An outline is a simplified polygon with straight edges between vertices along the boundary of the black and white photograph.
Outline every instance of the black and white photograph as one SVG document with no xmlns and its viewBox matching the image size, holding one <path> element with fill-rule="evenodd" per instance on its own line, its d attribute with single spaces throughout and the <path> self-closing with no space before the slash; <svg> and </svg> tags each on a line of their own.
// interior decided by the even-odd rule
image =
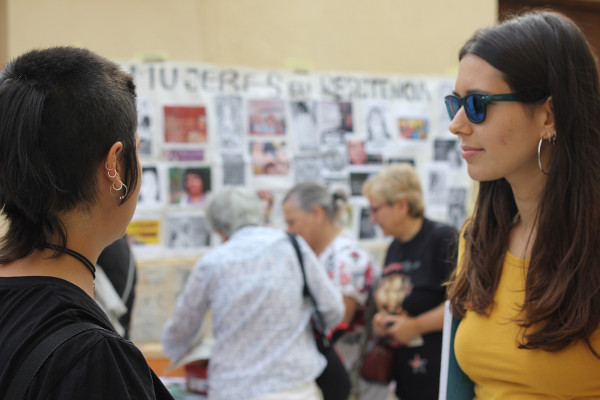
<svg viewBox="0 0 600 400">
<path fill-rule="evenodd" d="M 439 161 L 444 161 L 448 163 L 451 168 L 459 168 L 462 164 L 461 150 L 459 141 L 455 139 L 434 139 L 434 160 Z"/>
<path fill-rule="evenodd" d="M 152 102 L 149 98 L 143 97 L 137 97 L 138 125 L 137 131 L 139 136 L 140 142 L 138 153 L 142 157 L 151 156 L 153 152 L 154 134 L 153 132 L 155 128 L 154 117 L 154 111 Z"/>
<path fill-rule="evenodd" d="M 318 151 L 319 147 L 319 132 L 317 128 L 316 107 L 316 103 L 313 101 L 296 101 L 290 103 L 291 109 L 291 117 L 290 130 L 293 135 L 296 151 L 301 152 L 311 152 Z"/>
<path fill-rule="evenodd" d="M 347 154 L 345 146 L 331 146 L 323 150 L 322 157 L 322 172 L 324 176 L 331 177 L 339 177 L 347 175 L 347 169 L 348 165 Z"/>
<path fill-rule="evenodd" d="M 449 224 L 455 227 L 460 230 L 465 222 L 466 216 L 467 188 L 459 187 L 450 187 L 448 190 L 448 205 L 447 220 Z"/>
<path fill-rule="evenodd" d="M 431 163 L 426 171 L 425 190 L 429 205 L 434 206 L 442 206 L 446 204 L 448 191 L 448 168 L 438 163 L 435 164 Z"/>
<path fill-rule="evenodd" d="M 323 162 L 321 154 L 314 154 L 312 155 L 308 155 L 296 156 L 293 161 L 294 178 L 296 183 L 307 181 L 322 181 L 321 171 L 322 163 Z"/>
<path fill-rule="evenodd" d="M 138 199 L 138 208 L 154 208 L 163 206 L 163 197 L 162 180 L 160 177 L 158 166 L 146 166 L 142 168 L 140 192 Z"/>
<path fill-rule="evenodd" d="M 239 96 L 215 96 L 214 101 L 219 148 L 223 150 L 242 150 L 244 142 L 244 122 L 242 112 L 242 98 Z"/>
<path fill-rule="evenodd" d="M 392 128 L 388 104 L 383 102 L 365 101 L 363 104 L 365 130 L 367 137 L 367 141 L 373 144 L 382 146 L 393 139 Z"/>
<path fill-rule="evenodd" d="M 222 161 L 223 181 L 223 185 L 237 185 L 244 186 L 246 183 L 246 163 L 242 154 L 221 154 Z"/>
<path fill-rule="evenodd" d="M 323 137 L 325 137 L 327 133 L 334 132 L 345 134 L 349 134 L 354 132 L 353 106 L 351 102 L 333 101 L 323 101 L 319 103 L 318 113 L 319 123 L 319 129 Z"/>
<path fill-rule="evenodd" d="M 325 131 L 320 134 L 321 140 L 321 149 L 330 146 L 335 146 L 344 145 L 345 139 L 346 134 L 341 131 L 332 130 L 330 131 Z"/>
<path fill-rule="evenodd" d="M 206 224 L 204 216 L 189 214 L 174 214 L 167 217 L 165 229 L 165 238 L 167 247 L 171 249 L 197 249 L 209 246 L 210 242 L 210 233 Z"/>
</svg>

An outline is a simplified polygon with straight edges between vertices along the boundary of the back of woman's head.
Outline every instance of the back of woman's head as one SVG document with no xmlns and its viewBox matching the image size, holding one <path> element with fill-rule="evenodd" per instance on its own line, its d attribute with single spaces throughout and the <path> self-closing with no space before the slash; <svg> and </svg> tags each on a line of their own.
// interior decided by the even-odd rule
<svg viewBox="0 0 600 400">
<path fill-rule="evenodd" d="M 35 249 L 42 249 L 50 239 L 60 246 L 66 245 L 66 233 L 60 218 L 60 214 L 76 209 L 85 210 L 94 205 L 97 197 L 97 172 L 112 145 L 119 140 L 123 143 L 123 150 L 119 156 L 124 168 L 122 175 L 127 187 L 135 187 L 138 172 L 135 134 L 137 123 L 134 85 L 131 76 L 121 71 L 117 65 L 85 49 L 65 47 L 30 51 L 10 62 L 0 74 L 0 205 L 9 223 L 8 233 L 4 236 L 0 253 L 0 262 L 8 262 L 28 255 Z"/>
<path fill-rule="evenodd" d="M 329 221 L 336 222 L 338 218 L 340 211 L 345 207 L 347 199 L 347 194 L 341 190 L 337 190 L 332 193 L 323 185 L 317 182 L 306 181 L 297 184 L 288 192 L 284 198 L 283 202 L 292 201 L 301 209 L 305 212 L 311 212 L 316 205 L 322 208 Z"/>
<path fill-rule="evenodd" d="M 425 209 L 423 195 L 419 177 L 413 166 L 407 163 L 400 163 L 385 167 L 375 175 L 370 177 L 363 185 L 362 191 L 365 196 L 372 197 L 389 204 L 393 204 L 401 199 L 406 199 L 409 206 L 409 215 L 415 218 L 419 218 L 424 216 Z"/>
<path fill-rule="evenodd" d="M 218 232 L 222 232 L 225 236 L 229 237 L 237 230 L 244 226 L 253 225 L 261 225 L 264 213 L 262 203 L 255 192 L 247 188 L 239 186 L 225 186 L 217 191 L 213 192 L 208 199 L 205 207 L 207 222 L 212 231 Z"/>
</svg>

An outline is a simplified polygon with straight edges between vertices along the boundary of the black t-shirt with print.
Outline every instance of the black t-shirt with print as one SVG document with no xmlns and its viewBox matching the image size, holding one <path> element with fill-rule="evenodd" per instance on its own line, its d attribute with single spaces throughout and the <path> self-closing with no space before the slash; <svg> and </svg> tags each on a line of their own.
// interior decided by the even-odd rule
<svg viewBox="0 0 600 400">
<path fill-rule="evenodd" d="M 442 284 L 447 280 L 456 263 L 456 256 L 458 233 L 453 227 L 426 219 L 424 219 L 422 228 L 411 241 L 403 243 L 396 239 L 392 241 L 388 249 L 382 276 L 375 292 L 375 299 L 379 310 L 395 313 L 407 312 L 410 316 L 416 316 L 436 307 L 446 300 L 446 290 Z M 441 352 L 441 340 L 442 336 L 441 331 L 423 335 L 421 343 L 414 344 L 413 347 L 399 347 L 395 349 L 394 376 L 396 383 L 396 395 L 403 400 L 417 399 L 422 400 L 437 399 L 438 393 Z"/>
<path fill-rule="evenodd" d="M 403 310 L 414 317 L 437 306 L 445 300 L 445 289 L 442 285 L 448 278 L 456 262 L 456 254 L 457 232 L 454 228 L 447 225 L 424 219 L 422 228 L 410 242 L 403 243 L 396 239 L 392 241 L 387 252 L 382 276 L 376 292 L 379 309 L 384 309 L 391 313 L 397 313 Z"/>
</svg>

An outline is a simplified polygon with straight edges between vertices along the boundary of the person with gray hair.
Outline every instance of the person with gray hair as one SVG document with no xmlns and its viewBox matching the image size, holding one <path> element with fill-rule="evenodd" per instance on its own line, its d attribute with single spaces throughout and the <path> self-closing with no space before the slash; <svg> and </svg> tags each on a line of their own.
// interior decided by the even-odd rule
<svg viewBox="0 0 600 400">
<path fill-rule="evenodd" d="M 209 196 L 206 206 L 207 221 L 210 228 L 221 236 L 223 243 L 206 254 L 198 261 L 176 303 L 173 315 L 165 325 L 162 338 L 165 353 L 171 360 L 178 360 L 188 354 L 210 306 L 213 332 L 216 341 L 210 357 L 208 376 L 208 394 L 210 399 L 228 400 L 305 399 L 322 399 L 320 391 L 315 382 L 326 366 L 326 360 L 317 349 L 310 322 L 313 306 L 303 295 L 304 282 L 298 257 L 286 233 L 280 230 L 259 226 L 262 219 L 262 207 L 257 195 L 249 189 L 241 187 L 225 187 Z M 333 328 L 342 319 L 344 308 L 341 295 L 327 278 L 315 255 L 303 239 L 298 238 L 306 275 L 306 283 L 315 300 L 327 329 Z"/>
<path fill-rule="evenodd" d="M 342 294 L 346 308 L 344 319 L 332 335 L 337 349 L 347 370 L 351 371 L 357 364 L 361 350 L 361 344 L 366 334 L 365 306 L 378 269 L 370 254 L 360 246 L 355 236 L 343 229 L 338 221 L 340 213 L 346 205 L 346 194 L 341 191 L 330 192 L 325 186 L 315 182 L 302 182 L 293 187 L 284 197 L 283 208 L 288 230 L 303 237 L 320 259 L 324 269 L 332 281 Z"/>
<path fill-rule="evenodd" d="M 395 359 L 393 377 L 396 382 L 396 395 L 403 400 L 418 399 L 438 399 L 444 305 L 446 291 L 444 285 L 455 265 L 457 233 L 453 227 L 426 218 L 421 184 L 416 170 L 406 162 L 386 167 L 363 184 L 363 195 L 368 198 L 371 221 L 379 225 L 385 234 L 394 237 L 387 251 L 383 271 L 374 295 L 378 310 L 373 319 L 373 331 L 384 340 L 387 346 L 393 349 Z"/>
<path fill-rule="evenodd" d="M 216 194 L 209 198 L 206 205 L 206 220 L 211 230 L 219 234 L 224 242 L 236 231 L 242 227 L 251 225 L 255 226 L 260 225 L 263 218 L 263 213 L 262 204 L 256 194 L 250 190 L 234 186 L 229 186 L 223 188 Z"/>
</svg>

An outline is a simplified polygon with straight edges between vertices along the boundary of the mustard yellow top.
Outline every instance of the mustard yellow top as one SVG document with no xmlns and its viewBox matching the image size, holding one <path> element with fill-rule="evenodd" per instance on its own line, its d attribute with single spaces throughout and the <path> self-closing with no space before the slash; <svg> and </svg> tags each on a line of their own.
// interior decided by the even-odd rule
<svg viewBox="0 0 600 400">
<path fill-rule="evenodd" d="M 517 315 L 523 303 L 525 279 L 529 260 L 519 258 L 507 251 L 499 284 L 495 297 L 495 304 L 489 317 L 484 316 L 468 311 L 458 327 L 454 344 L 457 361 L 463 370 L 475 383 L 476 400 L 500 399 L 504 400 L 519 399 L 600 399 L 600 360 L 592 354 L 585 343 L 580 341 L 559 352 L 520 349 L 516 346 L 521 337 L 518 325 L 510 320 Z M 600 328 L 591 338 L 594 349 L 600 353 Z M 459 261 L 464 249 L 464 242 L 459 249 Z"/>
</svg>

